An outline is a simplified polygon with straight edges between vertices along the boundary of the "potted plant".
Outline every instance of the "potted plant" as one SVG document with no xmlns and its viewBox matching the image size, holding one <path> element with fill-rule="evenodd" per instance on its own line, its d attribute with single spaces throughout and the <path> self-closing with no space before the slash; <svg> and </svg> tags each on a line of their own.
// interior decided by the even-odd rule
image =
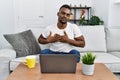
<svg viewBox="0 0 120 80">
<path fill-rule="evenodd" d="M 97 16 L 92 16 L 88 22 L 88 25 L 103 25 L 105 23 Z"/>
<path fill-rule="evenodd" d="M 99 18 L 100 17 L 93 15 L 95 16 L 91 16 L 90 20 L 85 20 L 85 16 L 82 17 L 79 22 L 79 25 L 93 25 L 91 26 L 96 25 L 103 25 L 104 23 L 104 21 Z"/>
<path fill-rule="evenodd" d="M 94 62 L 96 57 L 95 53 L 94 55 L 93 52 L 87 52 L 81 57 L 82 65 L 82 73 L 86 75 L 93 75 L 94 73 Z"/>
<path fill-rule="evenodd" d="M 88 25 L 88 21 L 84 18 L 86 17 L 84 16 L 80 19 L 79 24 L 80 25 Z"/>
</svg>

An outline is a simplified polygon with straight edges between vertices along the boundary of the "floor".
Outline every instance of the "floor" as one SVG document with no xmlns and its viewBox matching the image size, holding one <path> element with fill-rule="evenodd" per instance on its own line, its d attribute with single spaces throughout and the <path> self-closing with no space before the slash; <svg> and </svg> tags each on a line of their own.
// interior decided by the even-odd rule
<svg viewBox="0 0 120 80">
<path fill-rule="evenodd" d="M 120 73 L 114 73 L 119 79 L 120 80 Z"/>
</svg>

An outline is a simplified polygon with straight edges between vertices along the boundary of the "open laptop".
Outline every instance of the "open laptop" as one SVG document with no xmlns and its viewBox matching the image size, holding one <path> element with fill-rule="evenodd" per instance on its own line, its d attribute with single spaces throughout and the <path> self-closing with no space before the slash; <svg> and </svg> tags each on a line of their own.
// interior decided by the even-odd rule
<svg viewBox="0 0 120 80">
<path fill-rule="evenodd" d="M 76 71 L 77 59 L 77 55 L 73 54 L 40 54 L 39 58 L 40 56 L 39 61 L 40 59 L 40 68 L 42 73 L 75 73 Z"/>
</svg>

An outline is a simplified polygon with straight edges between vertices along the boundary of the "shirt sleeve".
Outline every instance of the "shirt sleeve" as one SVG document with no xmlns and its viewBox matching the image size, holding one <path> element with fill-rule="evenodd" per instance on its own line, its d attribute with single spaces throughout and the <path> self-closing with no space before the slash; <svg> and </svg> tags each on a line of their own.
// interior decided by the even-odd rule
<svg viewBox="0 0 120 80">
<path fill-rule="evenodd" d="M 48 37 L 50 33 L 49 26 L 47 27 L 43 30 L 42 35 L 45 39 L 46 38 Z"/>
<path fill-rule="evenodd" d="M 77 37 L 78 37 L 82 35 L 82 33 L 80 29 L 77 25 L 74 25 L 73 30 L 75 39 Z"/>
</svg>

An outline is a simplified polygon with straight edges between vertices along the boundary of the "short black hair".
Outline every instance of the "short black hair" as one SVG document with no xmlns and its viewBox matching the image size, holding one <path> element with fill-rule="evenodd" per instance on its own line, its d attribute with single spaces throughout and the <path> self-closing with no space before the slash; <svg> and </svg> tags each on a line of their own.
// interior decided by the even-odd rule
<svg viewBox="0 0 120 80">
<path fill-rule="evenodd" d="M 71 7 L 69 5 L 65 4 L 61 6 L 59 10 L 60 12 L 61 8 L 66 8 L 70 10 L 71 10 Z"/>
</svg>

